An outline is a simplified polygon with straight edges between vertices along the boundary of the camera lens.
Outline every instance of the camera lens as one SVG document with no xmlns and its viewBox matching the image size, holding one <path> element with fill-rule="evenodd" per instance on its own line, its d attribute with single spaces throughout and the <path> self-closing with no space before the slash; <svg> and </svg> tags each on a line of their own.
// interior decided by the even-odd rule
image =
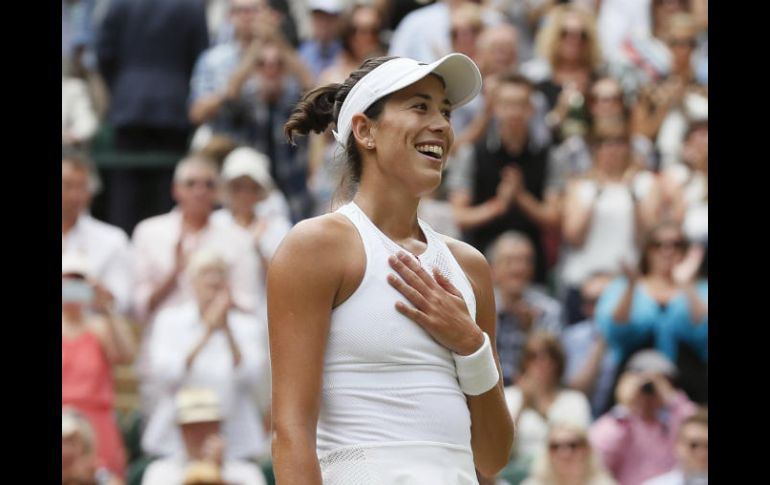
<svg viewBox="0 0 770 485">
<path fill-rule="evenodd" d="M 650 381 L 648 381 L 643 384 L 640 389 L 641 393 L 647 395 L 654 395 L 655 393 L 655 389 L 654 384 Z"/>
</svg>

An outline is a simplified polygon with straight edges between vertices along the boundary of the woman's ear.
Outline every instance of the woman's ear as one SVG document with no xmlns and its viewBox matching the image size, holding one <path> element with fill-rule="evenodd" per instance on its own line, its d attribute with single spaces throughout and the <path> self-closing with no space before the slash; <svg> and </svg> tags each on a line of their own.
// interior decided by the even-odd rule
<svg viewBox="0 0 770 485">
<path fill-rule="evenodd" d="M 357 144 L 367 149 L 375 149 L 374 133 L 375 129 L 373 121 L 363 114 L 360 113 L 353 116 L 351 120 L 351 134 L 355 139 Z"/>
</svg>

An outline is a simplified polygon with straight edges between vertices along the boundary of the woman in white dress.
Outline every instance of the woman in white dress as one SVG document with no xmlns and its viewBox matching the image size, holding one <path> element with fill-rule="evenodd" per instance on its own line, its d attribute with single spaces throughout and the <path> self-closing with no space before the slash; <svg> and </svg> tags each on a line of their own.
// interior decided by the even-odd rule
<svg viewBox="0 0 770 485">
<path fill-rule="evenodd" d="M 323 86 L 305 95 L 285 127 L 288 137 L 322 131 L 333 122 L 335 136 L 349 165 L 353 199 L 332 213 L 298 223 L 285 238 L 268 271 L 268 302 L 273 388 L 273 464 L 278 484 L 477 484 L 477 474 L 491 478 L 505 465 L 513 438 L 512 422 L 506 407 L 495 348 L 495 309 L 489 266 L 481 253 L 466 244 L 439 235 L 417 217 L 419 200 L 438 186 L 454 136 L 449 119 L 451 110 L 473 98 L 481 90 L 481 76 L 475 64 L 463 54 L 451 54 L 429 65 L 406 58 L 382 57 L 368 60 L 342 83 Z"/>
</svg>

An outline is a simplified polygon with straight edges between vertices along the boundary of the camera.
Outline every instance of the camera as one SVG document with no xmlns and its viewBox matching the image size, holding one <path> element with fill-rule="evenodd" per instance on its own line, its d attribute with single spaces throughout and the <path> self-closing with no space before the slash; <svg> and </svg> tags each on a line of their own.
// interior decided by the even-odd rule
<svg viewBox="0 0 770 485">
<path fill-rule="evenodd" d="M 646 381 L 640 388 L 640 392 L 645 395 L 651 396 L 655 394 L 656 390 L 654 385 L 652 381 Z"/>
</svg>

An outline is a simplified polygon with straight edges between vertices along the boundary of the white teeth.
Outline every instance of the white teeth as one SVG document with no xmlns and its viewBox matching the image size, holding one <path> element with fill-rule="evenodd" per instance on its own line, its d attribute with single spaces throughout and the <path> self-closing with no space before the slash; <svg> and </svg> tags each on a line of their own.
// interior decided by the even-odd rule
<svg viewBox="0 0 770 485">
<path fill-rule="evenodd" d="M 439 157 L 443 157 L 443 147 L 442 147 L 438 145 L 423 145 L 417 147 L 418 151 L 423 152 L 430 152 L 435 154 Z"/>
</svg>

